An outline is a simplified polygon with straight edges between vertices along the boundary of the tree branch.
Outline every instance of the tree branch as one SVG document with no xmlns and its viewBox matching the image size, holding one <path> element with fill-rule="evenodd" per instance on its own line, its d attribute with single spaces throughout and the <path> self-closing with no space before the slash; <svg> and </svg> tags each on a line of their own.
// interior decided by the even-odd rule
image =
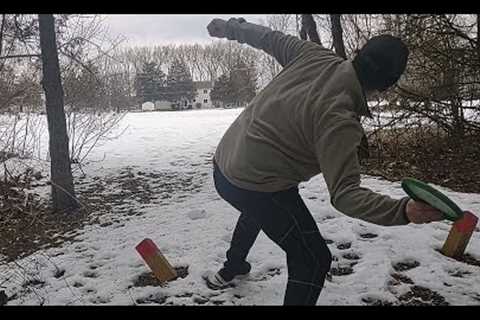
<svg viewBox="0 0 480 320">
<path fill-rule="evenodd" d="M 23 94 L 28 90 L 28 87 L 23 88 L 19 89 L 8 97 L 0 106 L 0 110 L 4 108 L 12 101 L 16 98 L 21 96 Z"/>
<path fill-rule="evenodd" d="M 0 60 L 8 59 L 21 58 L 25 58 L 38 57 L 42 56 L 39 54 L 21 54 L 17 55 L 14 55 L 0 56 Z"/>
<path fill-rule="evenodd" d="M 475 48 L 476 44 L 474 39 L 470 37 L 464 32 L 458 28 L 448 19 L 447 15 L 443 14 L 442 17 L 443 17 L 442 21 L 443 20 L 453 32 L 453 34 L 458 36 L 468 41 L 472 48 Z"/>
</svg>

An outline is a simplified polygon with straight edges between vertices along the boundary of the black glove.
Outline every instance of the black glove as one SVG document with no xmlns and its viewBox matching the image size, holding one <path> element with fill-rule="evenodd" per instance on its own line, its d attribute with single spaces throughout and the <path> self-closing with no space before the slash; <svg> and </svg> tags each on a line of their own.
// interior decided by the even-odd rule
<svg viewBox="0 0 480 320">
<path fill-rule="evenodd" d="M 221 19 L 215 18 L 217 19 L 213 19 L 208 25 L 207 28 L 208 31 L 210 36 L 219 38 L 223 38 L 227 37 L 227 25 L 230 24 L 239 23 L 243 23 L 247 21 L 243 18 L 232 18 L 227 21 Z"/>
</svg>

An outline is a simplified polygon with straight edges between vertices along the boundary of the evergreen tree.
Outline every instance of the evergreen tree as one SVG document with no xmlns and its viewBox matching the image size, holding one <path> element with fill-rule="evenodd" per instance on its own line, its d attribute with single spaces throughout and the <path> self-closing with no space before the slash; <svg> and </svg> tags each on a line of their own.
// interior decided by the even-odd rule
<svg viewBox="0 0 480 320">
<path fill-rule="evenodd" d="M 165 92 L 165 75 L 161 69 L 159 65 L 154 62 L 146 62 L 142 67 L 142 71 L 136 75 L 135 83 L 136 89 L 136 93 L 142 103 L 147 101 L 154 102 L 155 100 L 159 100 L 166 99 Z"/>
<path fill-rule="evenodd" d="M 255 69 L 253 65 L 248 65 L 243 61 L 239 59 L 236 63 L 230 74 L 230 87 L 232 91 L 232 99 L 237 103 L 241 105 L 250 102 L 256 94 L 256 84 Z"/>
<path fill-rule="evenodd" d="M 256 81 L 255 68 L 252 63 L 250 65 L 239 59 L 235 64 L 229 74 L 224 74 L 216 80 L 210 95 L 212 101 L 219 102 L 226 104 L 230 104 L 243 105 L 248 103 L 253 99 L 256 94 L 256 88 L 257 86 Z"/>
<path fill-rule="evenodd" d="M 80 111 L 93 110 L 105 107 L 103 104 L 104 90 L 100 81 L 100 76 L 98 68 L 92 64 L 86 64 L 86 68 L 82 67 L 73 68 L 67 72 L 65 74 L 63 78 L 64 100 L 65 105 L 76 111 Z"/>
<path fill-rule="evenodd" d="M 222 74 L 214 83 L 214 84 L 213 88 L 210 93 L 210 100 L 214 102 L 215 103 L 220 102 L 223 104 L 233 103 L 233 97 L 229 78 L 226 74 Z"/>
<path fill-rule="evenodd" d="M 183 104 L 187 101 L 192 100 L 195 96 L 195 92 L 193 84 L 192 76 L 189 71 L 184 61 L 180 59 L 175 59 L 172 63 L 168 71 L 168 74 L 166 82 L 166 96 L 167 100 L 174 102 L 178 104 Z"/>
</svg>

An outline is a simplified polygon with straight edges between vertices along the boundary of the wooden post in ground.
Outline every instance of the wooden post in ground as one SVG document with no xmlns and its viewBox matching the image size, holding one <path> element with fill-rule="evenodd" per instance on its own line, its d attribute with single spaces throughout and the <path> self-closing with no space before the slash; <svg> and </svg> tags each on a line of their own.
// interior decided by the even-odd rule
<svg viewBox="0 0 480 320">
<path fill-rule="evenodd" d="M 466 211 L 461 219 L 458 220 L 453 224 L 448 236 L 443 246 L 442 251 L 443 254 L 449 257 L 458 258 L 462 256 L 474 231 L 478 221 L 478 217 L 476 217 L 472 212 Z"/>
<path fill-rule="evenodd" d="M 151 239 L 146 238 L 136 246 L 137 253 L 139 253 L 150 268 L 158 280 L 163 283 L 173 279 L 177 277 L 177 274 L 168 261 L 163 255 L 155 244 Z"/>
</svg>

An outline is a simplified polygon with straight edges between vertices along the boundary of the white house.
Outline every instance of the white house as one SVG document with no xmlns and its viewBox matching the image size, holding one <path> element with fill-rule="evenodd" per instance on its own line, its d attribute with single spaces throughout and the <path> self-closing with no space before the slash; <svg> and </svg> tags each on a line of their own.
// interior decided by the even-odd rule
<svg viewBox="0 0 480 320">
<path fill-rule="evenodd" d="M 160 111 L 175 110 L 198 109 L 204 109 L 215 108 L 214 104 L 210 101 L 210 93 L 213 88 L 213 83 L 210 81 L 195 81 L 193 82 L 195 93 L 195 97 L 191 100 L 183 100 L 179 102 L 175 102 L 164 100 L 158 100 L 154 102 L 146 102 L 142 104 L 142 111 Z"/>
<path fill-rule="evenodd" d="M 213 83 L 210 81 L 195 81 L 194 83 L 195 93 L 196 93 L 195 97 L 191 102 L 192 105 L 194 109 L 203 109 L 214 108 L 214 106 L 211 101 L 210 98 L 210 93 L 213 88 Z"/>
</svg>

